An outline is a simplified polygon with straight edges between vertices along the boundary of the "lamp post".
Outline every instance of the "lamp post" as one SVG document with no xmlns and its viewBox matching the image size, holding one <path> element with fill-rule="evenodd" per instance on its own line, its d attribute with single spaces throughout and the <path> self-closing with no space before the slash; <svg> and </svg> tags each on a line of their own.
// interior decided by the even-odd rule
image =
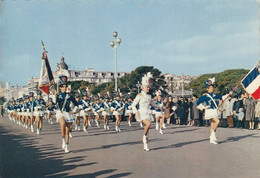
<svg viewBox="0 0 260 178">
<path fill-rule="evenodd" d="M 110 42 L 110 46 L 114 49 L 115 49 L 115 91 L 118 91 L 117 82 L 117 49 L 119 46 L 121 42 L 121 39 L 117 37 L 118 35 L 119 34 L 115 31 L 113 34 L 114 39 L 115 40 Z"/>
<path fill-rule="evenodd" d="M 140 93 L 140 89 L 141 85 L 139 81 L 138 80 L 136 85 L 138 89 L 138 93 Z"/>
</svg>

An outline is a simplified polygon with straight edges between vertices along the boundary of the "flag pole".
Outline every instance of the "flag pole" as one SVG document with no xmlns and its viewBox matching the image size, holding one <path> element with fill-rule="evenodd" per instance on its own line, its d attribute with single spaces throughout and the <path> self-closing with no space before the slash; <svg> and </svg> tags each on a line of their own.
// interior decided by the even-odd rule
<svg viewBox="0 0 260 178">
<path fill-rule="evenodd" d="M 47 51 L 45 50 L 45 46 L 42 40 L 41 42 L 43 50 L 42 60 L 43 58 L 44 62 L 45 66 L 46 65 L 47 53 L 46 55 Z M 47 98 L 47 103 L 49 100 L 49 93 L 48 91 Z M 49 79 L 49 75 L 47 71 L 47 73 Z M 49 81 L 49 85 L 50 87 L 50 83 Z"/>
<path fill-rule="evenodd" d="M 222 100 L 221 104 L 217 107 L 219 108 L 223 105 L 225 101 L 229 96 L 233 94 L 234 91 L 238 88 L 241 83 L 240 79 L 239 82 L 237 84 L 227 96 L 224 100 Z"/>
</svg>

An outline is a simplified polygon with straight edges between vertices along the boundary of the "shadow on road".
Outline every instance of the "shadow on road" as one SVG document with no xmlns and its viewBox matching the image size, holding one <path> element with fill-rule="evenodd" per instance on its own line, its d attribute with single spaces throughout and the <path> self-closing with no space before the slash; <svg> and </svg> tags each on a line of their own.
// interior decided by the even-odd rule
<svg viewBox="0 0 260 178">
<path fill-rule="evenodd" d="M 83 157 L 78 157 L 66 158 L 61 150 L 57 150 L 56 146 L 49 144 L 42 146 L 37 146 L 37 138 L 28 138 L 22 134 L 14 134 L 7 132 L 4 127 L 0 126 L 0 177 L 36 177 L 53 176 L 64 177 L 68 176 L 68 171 L 72 171 L 74 168 L 84 166 L 84 167 L 92 165 L 98 163 L 96 162 L 82 164 L 78 163 L 85 159 Z"/>
<path fill-rule="evenodd" d="M 251 137 L 255 138 L 259 138 L 259 136 L 255 136 L 255 134 L 250 134 L 242 136 L 229 137 L 225 140 L 224 141 L 220 141 L 219 144 L 224 143 L 233 142 L 238 141 L 242 139 L 244 139 L 249 137 L 253 138 Z"/>
<path fill-rule="evenodd" d="M 142 141 L 140 140 L 138 141 L 126 142 L 122 143 L 114 144 L 105 145 L 97 147 L 89 148 L 81 149 L 77 150 L 73 150 L 73 153 L 83 152 L 88 151 L 99 150 L 103 149 L 107 149 L 115 147 L 117 147 L 125 145 L 131 145 L 142 144 Z M 163 139 L 150 139 L 149 142 L 158 141 Z"/>
<path fill-rule="evenodd" d="M 156 148 L 153 148 L 153 150 L 159 150 L 164 149 L 175 148 L 182 147 L 186 145 L 197 143 L 201 142 L 208 141 L 208 139 L 203 139 L 201 140 L 191 141 L 187 142 L 183 142 L 170 145 Z"/>
</svg>

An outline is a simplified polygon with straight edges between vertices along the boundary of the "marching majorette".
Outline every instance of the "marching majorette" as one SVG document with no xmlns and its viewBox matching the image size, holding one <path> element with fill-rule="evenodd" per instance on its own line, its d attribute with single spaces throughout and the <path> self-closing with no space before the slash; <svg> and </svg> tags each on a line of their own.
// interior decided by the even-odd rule
<svg viewBox="0 0 260 178">
<path fill-rule="evenodd" d="M 29 119 L 27 110 L 29 106 L 29 95 L 25 95 L 24 98 L 25 96 L 25 100 L 23 110 L 23 116 L 25 119 L 25 128 L 28 129 L 30 125 L 30 117 Z"/>
<path fill-rule="evenodd" d="M 22 113 L 23 102 L 22 98 L 19 98 L 16 100 L 17 104 L 16 111 L 16 115 L 19 125 L 25 126 L 23 120 L 21 113 Z"/>
<path fill-rule="evenodd" d="M 47 115 L 48 122 L 52 125 L 53 123 L 53 119 L 55 115 L 55 112 L 56 108 L 55 104 L 52 99 L 53 98 L 49 98 L 49 101 L 47 107 L 47 113 L 48 117 Z"/>
<path fill-rule="evenodd" d="M 131 122 L 133 114 L 132 105 L 133 101 L 132 100 L 128 95 L 127 98 L 127 102 L 125 104 L 125 116 L 128 116 L 128 125 L 131 126 Z"/>
<path fill-rule="evenodd" d="M 80 112 L 80 116 L 84 117 L 83 118 L 83 128 L 84 132 L 88 133 L 86 132 L 89 132 L 87 130 L 88 126 L 90 123 L 91 116 L 91 112 L 92 108 L 90 102 L 88 98 L 87 91 L 84 91 L 82 92 L 83 96 L 82 102 L 83 106 L 82 104 L 83 107 L 81 111 Z"/>
<path fill-rule="evenodd" d="M 80 99 L 80 94 L 81 93 L 77 92 L 75 94 L 75 99 L 77 103 L 80 110 L 80 111 L 75 114 L 75 130 L 78 131 L 76 130 L 80 131 L 80 121 L 81 115 L 80 114 L 81 110 L 83 107 L 83 103 Z"/>
<path fill-rule="evenodd" d="M 17 122 L 18 125 L 18 121 L 16 113 L 17 113 L 17 107 L 16 100 L 13 98 L 10 102 L 8 106 L 9 118 L 9 119 L 15 121 L 13 122 Z"/>
<path fill-rule="evenodd" d="M 68 148 L 69 140 L 69 135 L 70 129 L 74 120 L 70 112 L 72 111 L 71 107 L 70 107 L 72 102 L 77 109 L 77 103 L 74 97 L 67 93 L 66 94 L 67 86 L 67 77 L 65 76 L 60 76 L 59 79 L 59 87 L 61 92 L 57 95 L 56 99 L 57 109 L 56 114 L 56 118 L 58 121 L 60 125 L 62 137 L 62 149 L 64 149 L 65 153 L 68 153 L 69 152 Z M 66 139 L 65 141 L 65 137 L 66 135 Z"/>
<path fill-rule="evenodd" d="M 145 126 L 144 129 L 143 142 L 144 150 L 146 151 L 150 151 L 150 149 L 148 147 L 149 129 L 151 125 L 151 122 L 154 121 L 153 114 L 152 116 L 151 106 L 158 108 L 159 106 L 156 105 L 153 101 L 150 94 L 148 94 L 150 87 L 150 79 L 152 76 L 152 75 L 149 71 L 148 73 L 143 76 L 145 77 L 142 77 L 142 87 L 141 85 L 142 90 L 135 98 L 132 105 L 133 112 L 135 115 L 136 119 L 138 122 L 142 122 Z M 137 109 L 137 105 L 139 104 L 139 109 Z"/>
<path fill-rule="evenodd" d="M 116 92 L 116 94 L 115 98 L 111 104 L 111 110 L 116 119 L 115 128 L 115 129 L 117 132 L 121 132 L 120 126 L 121 120 L 123 113 L 124 108 L 124 104 L 120 98 L 119 92 Z"/>
<path fill-rule="evenodd" d="M 101 104 L 99 96 L 98 98 L 97 96 L 96 101 L 93 105 L 92 108 L 93 106 L 93 110 L 95 117 L 95 121 L 98 128 L 100 127 L 100 119 L 103 109 L 101 108 Z"/>
<path fill-rule="evenodd" d="M 35 117 L 33 113 L 33 108 L 34 98 L 34 94 L 33 92 L 29 92 L 29 102 L 27 104 L 27 116 L 29 120 L 29 125 L 31 128 L 31 132 L 34 132 L 34 127 Z"/>
<path fill-rule="evenodd" d="M 42 131 L 42 125 L 44 114 L 45 116 L 44 112 L 46 104 L 44 100 L 42 99 L 41 94 L 42 96 L 42 92 L 41 90 L 37 90 L 37 96 L 35 97 L 38 97 L 34 100 L 33 105 L 34 117 L 35 115 L 37 130 L 37 134 L 40 135 Z"/>
<path fill-rule="evenodd" d="M 109 101 L 109 97 L 107 94 L 104 96 L 104 100 L 101 105 L 102 110 L 102 114 L 104 121 L 104 128 L 105 130 L 109 130 L 110 129 L 109 126 L 109 118 L 111 115 L 111 105 Z"/>
<path fill-rule="evenodd" d="M 162 134 L 163 134 L 162 129 L 162 128 L 166 128 L 164 124 L 165 117 L 163 109 L 159 109 L 164 107 L 163 103 L 164 105 L 161 95 L 161 91 L 159 90 L 157 91 L 156 92 L 156 100 L 154 101 L 156 105 L 160 106 L 160 108 L 156 108 L 152 107 L 152 109 L 154 112 L 156 120 L 156 130 L 159 130 L 159 133 Z M 160 125 L 159 123 L 160 120 Z"/>
<path fill-rule="evenodd" d="M 204 94 L 206 95 L 201 96 L 197 102 L 197 108 L 201 110 L 205 109 L 205 120 L 209 120 L 211 121 L 210 134 L 210 143 L 214 144 L 218 144 L 216 136 L 216 130 L 220 121 L 219 122 L 218 115 L 218 106 L 216 103 L 216 101 L 217 99 L 224 100 L 228 95 L 223 96 L 218 94 L 214 94 L 213 92 L 214 90 L 214 86 L 215 78 L 209 78 L 205 83 L 206 88 L 208 93 Z M 232 93 L 231 91 L 229 95 L 233 94 Z"/>
</svg>

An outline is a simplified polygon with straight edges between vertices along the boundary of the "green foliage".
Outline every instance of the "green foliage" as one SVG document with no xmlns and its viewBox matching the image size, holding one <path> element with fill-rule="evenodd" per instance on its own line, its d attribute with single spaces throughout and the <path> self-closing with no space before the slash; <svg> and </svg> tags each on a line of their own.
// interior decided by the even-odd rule
<svg viewBox="0 0 260 178">
<path fill-rule="evenodd" d="M 119 87 L 121 92 L 126 93 L 131 93 L 132 95 L 136 95 L 138 91 L 137 84 L 139 80 L 140 85 L 141 83 L 142 78 L 147 72 L 151 72 L 153 75 L 152 81 L 153 85 L 152 84 L 151 92 L 153 92 L 159 88 L 161 86 L 163 86 L 164 88 L 165 83 L 160 75 L 161 73 L 162 72 L 158 70 L 151 66 L 141 66 L 137 68 L 129 74 L 119 79 L 119 83 L 118 85 Z"/>
<path fill-rule="evenodd" d="M 126 94 L 131 93 L 132 97 L 136 95 L 138 91 L 138 90 L 137 84 L 139 80 L 140 85 L 141 83 L 142 78 L 147 72 L 151 72 L 153 75 L 151 92 L 155 92 L 153 91 L 159 89 L 160 85 L 164 87 L 165 83 L 160 75 L 161 71 L 158 70 L 151 66 L 140 66 L 130 73 L 119 79 L 118 80 L 118 87 L 123 94 Z M 99 85 L 96 84 L 83 81 L 78 81 L 68 82 L 68 84 L 72 86 L 71 87 L 72 92 L 77 92 L 79 88 L 81 90 L 88 88 L 87 87 L 90 89 L 91 93 L 95 95 L 99 93 L 103 95 L 108 92 L 112 94 L 114 93 L 114 80 L 108 83 L 104 83 Z"/>
<path fill-rule="evenodd" d="M 214 85 L 215 87 L 214 91 L 217 93 L 222 94 L 222 95 L 227 93 L 229 91 L 236 87 L 247 73 L 249 72 L 249 70 L 241 69 L 233 69 L 231 70 L 226 70 L 223 72 L 218 73 L 214 74 L 205 74 L 200 76 L 196 79 L 190 84 L 190 89 L 191 87 L 194 91 L 194 94 L 200 96 L 205 92 L 206 92 L 205 84 L 204 82 L 210 78 L 215 77 L 216 82 L 215 83 Z M 235 90 L 235 94 L 236 94 L 240 95 L 243 91 L 242 87 L 240 86 Z"/>
</svg>

